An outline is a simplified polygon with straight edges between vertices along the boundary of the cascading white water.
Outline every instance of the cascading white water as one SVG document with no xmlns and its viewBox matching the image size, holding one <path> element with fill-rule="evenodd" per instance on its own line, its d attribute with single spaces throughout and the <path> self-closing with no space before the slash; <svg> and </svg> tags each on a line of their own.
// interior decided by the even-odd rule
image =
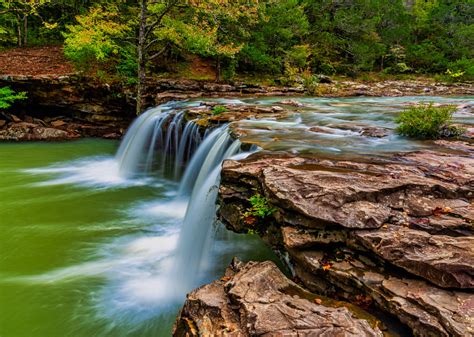
<svg viewBox="0 0 474 337">
<path fill-rule="evenodd" d="M 169 111 L 172 106 L 163 105 L 149 110 L 135 120 L 130 127 L 121 143 L 116 155 L 116 159 L 119 164 L 119 171 L 122 176 L 132 176 L 138 173 L 140 168 L 153 150 L 157 138 L 162 139 L 162 128 L 169 118 Z"/>
<path fill-rule="evenodd" d="M 209 172 L 210 169 L 217 165 L 216 161 L 221 159 L 219 155 L 226 149 L 220 148 L 221 145 L 225 145 L 229 138 L 228 137 L 227 126 L 222 127 L 214 130 L 209 134 L 205 138 L 204 142 L 200 145 L 196 152 L 193 156 L 185 172 L 180 184 L 178 195 L 181 197 L 185 197 L 191 195 L 194 186 L 198 185 L 197 180 L 203 180 Z"/>
<path fill-rule="evenodd" d="M 195 183 L 183 222 L 182 228 L 180 233 L 174 258 L 174 264 L 170 274 L 170 278 L 173 282 L 173 291 L 178 299 L 188 292 L 194 287 L 197 286 L 202 272 L 206 270 L 208 255 L 208 251 L 212 237 L 212 226 L 215 222 L 216 212 L 215 206 L 220 178 L 221 165 L 223 160 L 231 157 L 240 152 L 241 144 L 239 140 L 230 143 L 230 136 L 227 131 L 226 127 L 216 130 L 219 136 L 204 160 Z M 196 167 L 188 166 L 187 171 L 194 170 Z"/>
<path fill-rule="evenodd" d="M 149 174 L 156 170 L 163 174 L 170 173 L 170 176 L 179 179 L 185 164 L 199 144 L 202 139 L 198 125 L 190 120 L 183 129 L 184 110 L 176 112 L 177 103 L 168 103 L 149 110 L 136 119 L 127 132 L 116 154 L 116 160 L 119 164 L 119 172 L 122 177 L 130 177 Z"/>
<path fill-rule="evenodd" d="M 201 142 L 202 138 L 199 132 L 199 126 L 192 121 L 186 122 L 179 146 L 176 153 L 174 167 L 174 178 L 178 179 L 183 168 L 185 158 L 189 159 L 196 149 L 197 144 Z"/>
<path fill-rule="evenodd" d="M 184 111 L 177 111 L 171 103 L 150 110 L 138 118 L 129 129 L 116 155 L 122 175 L 128 176 L 150 174 L 156 167 L 161 174 L 171 173 L 176 180 L 180 178 L 183 170 L 186 165 L 175 202 L 188 202 L 175 251 L 165 270 L 160 270 L 160 293 L 166 294 L 166 300 L 181 300 L 187 292 L 199 284 L 200 277 L 207 263 L 207 249 L 212 238 L 211 229 L 215 219 L 215 204 L 222 161 L 240 152 L 241 143 L 237 140 L 232 141 L 227 124 L 210 131 L 207 129 L 202 137 L 198 125 L 191 121 L 187 122 L 183 128 Z"/>
</svg>

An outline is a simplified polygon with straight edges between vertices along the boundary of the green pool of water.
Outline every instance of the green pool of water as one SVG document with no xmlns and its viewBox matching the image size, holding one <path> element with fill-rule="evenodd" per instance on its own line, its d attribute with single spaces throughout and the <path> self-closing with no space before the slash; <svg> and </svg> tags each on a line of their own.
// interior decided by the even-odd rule
<svg viewBox="0 0 474 337">
<path fill-rule="evenodd" d="M 111 160 L 119 142 L 100 140 L 83 140 L 65 143 L 0 143 L 0 337 L 169 336 L 179 305 L 158 303 L 153 299 L 159 283 L 154 277 L 155 262 L 167 255 L 176 239 L 176 224 L 180 218 L 180 211 L 170 204 L 177 184 L 166 180 L 152 179 L 137 181 L 124 181 L 108 178 L 109 171 L 113 171 Z M 253 236 L 237 236 L 221 230 L 214 247 L 215 253 L 207 280 L 218 277 L 235 254 L 244 259 L 263 259 L 274 256 Z M 153 212 L 158 206 L 170 212 L 170 216 L 163 216 L 163 212 Z"/>
</svg>

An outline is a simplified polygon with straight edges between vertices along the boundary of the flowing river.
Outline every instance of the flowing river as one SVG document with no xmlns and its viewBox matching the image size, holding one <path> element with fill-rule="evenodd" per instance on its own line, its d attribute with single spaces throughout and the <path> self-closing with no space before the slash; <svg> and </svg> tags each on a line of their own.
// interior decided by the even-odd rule
<svg viewBox="0 0 474 337">
<path fill-rule="evenodd" d="M 371 156 L 435 146 L 430 142 L 409 141 L 393 134 L 382 138 L 367 137 L 360 134 L 360 128 L 371 126 L 394 129 L 394 117 L 401 108 L 421 98 L 397 98 L 318 99 L 302 98 L 297 99 L 303 106 L 284 119 L 242 121 L 202 134 L 192 122 L 184 125 L 179 107 L 171 104 L 152 109 L 140 117 L 130 129 L 119 148 L 119 142 L 94 139 L 53 143 L 1 143 L 0 151 L 0 337 L 168 336 L 186 291 L 221 276 L 233 256 L 246 260 L 279 259 L 254 235 L 238 235 L 229 232 L 214 222 L 216 186 L 220 164 L 224 158 L 246 156 L 240 149 L 240 142 L 231 140 L 228 130 L 234 127 L 242 131 L 241 141 L 254 144 L 251 150 L 262 149 L 306 153 L 322 153 L 339 156 L 360 155 Z M 460 98 L 423 98 L 440 103 L 474 104 L 474 97 Z M 274 105 L 282 98 L 233 101 L 238 104 Z M 473 113 L 459 111 L 454 119 L 465 124 L 474 124 Z M 198 107 L 198 101 L 181 104 Z"/>
</svg>

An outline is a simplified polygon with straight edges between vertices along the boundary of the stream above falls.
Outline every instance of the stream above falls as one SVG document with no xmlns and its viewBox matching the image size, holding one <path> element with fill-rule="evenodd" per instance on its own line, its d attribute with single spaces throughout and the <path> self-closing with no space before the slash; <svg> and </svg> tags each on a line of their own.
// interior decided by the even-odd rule
<svg viewBox="0 0 474 337">
<path fill-rule="evenodd" d="M 148 131 L 137 129 L 136 135 L 129 133 L 120 148 L 117 141 L 91 139 L 59 143 L 0 143 L 0 244 L 2 251 L 0 262 L 0 337 L 109 336 L 165 336 L 170 335 L 171 327 L 187 290 L 221 276 L 233 255 L 245 260 L 279 259 L 254 235 L 239 235 L 231 233 L 217 225 L 212 227 L 213 203 L 212 188 L 218 178 L 218 168 L 223 158 L 238 155 L 241 146 L 228 137 L 227 128 L 238 131 L 241 142 L 250 143 L 269 151 L 286 151 L 311 155 L 327 154 L 339 156 L 364 155 L 368 158 L 389 153 L 436 147 L 432 142 L 411 141 L 393 134 L 394 116 L 406 105 L 421 100 L 473 106 L 474 98 L 397 97 L 399 98 L 295 99 L 302 107 L 287 107 L 293 112 L 284 117 L 235 122 L 218 133 L 197 134 L 192 125 L 187 128 L 188 142 L 184 137 L 186 125 L 181 123 L 172 134 L 161 133 L 160 122 L 164 112 L 170 114 L 169 119 L 178 122 L 176 106 L 159 107 L 140 117 Z M 282 97 L 238 100 L 202 100 L 209 102 L 277 106 Z M 386 137 L 368 137 L 360 134 L 364 127 L 376 127 L 388 130 Z M 455 116 L 455 122 L 474 125 L 473 113 L 460 111 Z M 199 106 L 201 100 L 178 104 L 182 109 Z M 212 213 L 199 215 L 204 208 L 204 200 Z M 191 228 L 183 234 L 183 218 Z M 196 159 L 204 146 L 202 161 Z M 206 232 L 201 239 L 196 236 L 210 230 L 210 240 Z M 163 149 L 156 159 L 154 153 Z M 198 240 L 202 247 L 194 248 Z"/>
</svg>

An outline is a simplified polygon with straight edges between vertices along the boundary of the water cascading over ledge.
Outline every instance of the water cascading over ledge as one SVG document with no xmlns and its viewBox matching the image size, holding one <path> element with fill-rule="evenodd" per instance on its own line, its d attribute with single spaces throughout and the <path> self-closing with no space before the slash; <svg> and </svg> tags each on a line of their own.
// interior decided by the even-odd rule
<svg viewBox="0 0 474 337">
<path fill-rule="evenodd" d="M 140 116 L 130 127 L 121 143 L 116 155 L 116 159 L 119 164 L 119 171 L 122 176 L 129 177 L 152 174 L 154 172 L 178 180 L 191 157 L 203 139 L 198 125 L 192 121 L 184 122 L 184 110 L 179 111 L 177 103 L 168 103 L 149 110 Z"/>
<path fill-rule="evenodd" d="M 166 293 L 166 300 L 177 301 L 184 299 L 185 294 L 198 285 L 208 264 L 207 255 L 212 238 L 212 226 L 215 221 L 215 205 L 221 166 L 224 159 L 232 157 L 241 152 L 241 142 L 232 138 L 227 124 L 202 132 L 198 125 L 192 121 L 185 122 L 183 107 L 173 102 L 148 110 L 135 121 L 127 132 L 116 155 L 116 159 L 119 164 L 120 174 L 126 177 L 149 175 L 159 175 L 180 181 L 175 199 L 180 202 L 187 202 L 187 208 L 182 224 L 176 248 L 171 261 L 165 269 L 160 271 L 162 281 L 160 285 Z"/>
</svg>

